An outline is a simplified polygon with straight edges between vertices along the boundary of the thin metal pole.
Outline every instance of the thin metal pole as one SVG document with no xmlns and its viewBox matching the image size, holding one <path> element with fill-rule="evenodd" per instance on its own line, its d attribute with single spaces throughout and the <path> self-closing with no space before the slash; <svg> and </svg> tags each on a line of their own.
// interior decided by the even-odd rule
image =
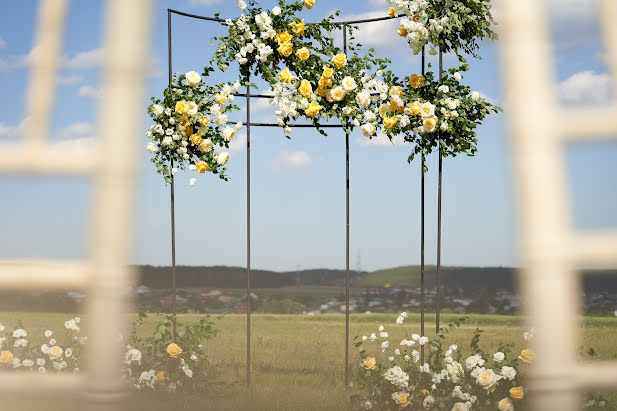
<svg viewBox="0 0 617 411">
<path fill-rule="evenodd" d="M 350 160 L 349 151 L 349 135 L 346 130 L 346 330 L 345 353 L 345 386 L 349 387 L 349 346 L 350 324 L 350 312 L 349 308 L 350 292 L 350 179 L 349 164 Z M 347 49 L 347 25 L 343 25 L 343 40 L 344 52 L 346 55 Z"/>
<path fill-rule="evenodd" d="M 425 234 L 424 228 L 425 216 L 424 208 L 425 200 L 425 183 L 424 179 L 425 175 L 424 170 L 425 165 L 424 142 L 422 139 L 421 144 L 422 153 L 421 154 L 421 285 L 421 299 L 420 303 L 421 307 L 421 336 L 424 336 L 425 314 L 424 301 L 425 303 L 425 275 L 424 271 L 425 267 L 424 258 L 424 254 L 425 244 L 424 246 Z M 425 71 L 425 50 L 423 47 L 422 52 L 422 74 L 424 77 Z M 424 346 L 421 346 L 421 363 L 424 364 Z"/>
<path fill-rule="evenodd" d="M 438 227 L 437 238 L 437 265 L 436 288 L 436 334 L 438 334 L 440 330 L 440 299 L 441 295 L 440 290 L 441 254 L 441 229 L 442 221 L 441 222 L 442 207 L 442 142 L 440 137 L 438 142 L 439 146 L 439 154 L 438 177 L 438 198 L 437 223 Z M 441 80 L 443 76 L 443 55 L 440 47 L 439 52 L 439 79 Z"/>
<path fill-rule="evenodd" d="M 251 382 L 251 307 L 251 234 L 250 230 L 251 226 L 250 211 L 251 207 L 250 172 L 250 133 L 251 129 L 250 120 L 250 76 L 247 77 L 246 94 L 247 122 L 246 126 L 247 128 L 247 309 L 247 378 L 247 386 L 250 386 Z"/>
<path fill-rule="evenodd" d="M 176 326 L 176 316 L 177 312 L 176 301 L 176 266 L 175 243 L 175 200 L 174 175 L 171 174 L 170 194 L 171 208 L 171 242 L 172 264 L 172 309 L 173 317 L 172 321 L 173 327 L 173 339 L 175 340 L 177 335 Z M 169 96 L 171 99 L 172 93 L 172 55 L 171 32 L 171 10 L 168 8 L 168 88 Z M 173 159 L 170 162 L 170 169 L 173 169 Z"/>
</svg>

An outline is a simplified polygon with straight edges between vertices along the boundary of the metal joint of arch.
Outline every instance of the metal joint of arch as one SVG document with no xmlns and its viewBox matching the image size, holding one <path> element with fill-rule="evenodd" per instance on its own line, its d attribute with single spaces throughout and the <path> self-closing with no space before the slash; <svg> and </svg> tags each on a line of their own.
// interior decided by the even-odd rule
<svg viewBox="0 0 617 411">
<path fill-rule="evenodd" d="M 251 122 L 250 113 L 250 104 L 251 98 L 269 98 L 273 96 L 261 94 L 251 94 L 250 86 L 246 85 L 246 93 L 236 93 L 235 96 L 246 98 L 247 160 L 247 294 L 246 310 L 247 320 L 246 384 L 251 385 L 251 359 L 250 355 L 251 339 L 251 273 L 250 220 L 250 199 L 250 143 L 251 127 L 280 127 L 274 123 L 267 123 Z M 345 321 L 346 325 L 345 340 L 345 385 L 349 387 L 349 335 L 350 313 L 349 309 L 350 289 L 350 266 L 349 262 L 350 246 L 350 207 L 349 192 L 350 188 L 349 167 L 349 134 L 346 133 L 346 187 L 346 248 Z M 441 237 L 442 159 L 441 141 L 439 141 L 438 209 L 437 264 L 436 303 L 436 334 L 440 331 L 440 311 L 439 307 L 440 293 Z M 175 239 L 174 180 L 173 175 L 170 186 L 172 267 L 172 308 L 174 317 L 173 326 L 173 335 L 176 336 L 176 280 Z M 424 335 L 424 204 L 424 175 L 425 155 L 422 151 L 421 172 L 421 334 Z M 196 15 L 168 8 L 168 69 L 169 91 L 171 96 L 172 74 L 172 48 L 171 37 L 172 29 L 171 18 L 172 14 L 203 20 L 216 22 L 225 24 L 226 20 L 221 18 Z M 382 17 L 335 22 L 333 24 L 343 26 L 343 50 L 347 53 L 347 25 L 369 23 L 390 20 L 394 17 Z M 343 128 L 341 124 L 327 124 L 319 126 L 325 128 Z M 439 77 L 442 77 L 442 54 L 440 49 L 439 56 Z M 290 127 L 303 128 L 314 127 L 314 124 L 297 124 Z M 425 74 L 425 52 L 423 48 L 422 53 L 422 74 Z M 424 362 L 424 347 L 422 347 L 421 356 Z M 321 23 L 305 23 L 309 25 L 317 25 Z"/>
</svg>

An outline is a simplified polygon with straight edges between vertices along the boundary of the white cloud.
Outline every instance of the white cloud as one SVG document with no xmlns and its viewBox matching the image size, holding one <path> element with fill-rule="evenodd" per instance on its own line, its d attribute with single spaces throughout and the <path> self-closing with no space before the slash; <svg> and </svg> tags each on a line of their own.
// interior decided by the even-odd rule
<svg viewBox="0 0 617 411">
<path fill-rule="evenodd" d="M 64 76 L 60 75 L 57 78 L 57 84 L 60 85 L 64 85 L 68 86 L 75 85 L 82 83 L 84 81 L 84 77 L 82 76 L 73 74 L 73 75 Z"/>
<path fill-rule="evenodd" d="M 364 47 L 368 48 L 372 47 L 376 48 L 394 44 L 397 46 L 393 49 L 399 52 L 402 50 L 406 53 L 408 52 L 406 41 L 398 36 L 397 31 L 400 19 L 390 19 L 366 24 L 360 24 L 358 30 L 354 32 L 355 42 L 360 44 Z M 340 17 L 341 20 L 351 20 L 373 18 L 386 16 L 386 8 L 359 14 L 345 15 Z M 380 3 L 386 3 L 380 0 Z"/>
<path fill-rule="evenodd" d="M 83 97 L 89 98 L 98 99 L 102 97 L 102 90 L 98 88 L 93 87 L 89 85 L 84 85 L 78 88 L 78 96 Z"/>
<path fill-rule="evenodd" d="M 592 71 L 584 71 L 576 73 L 558 85 L 559 96 L 565 103 L 593 103 L 598 104 L 608 102 L 612 96 L 612 82 L 610 76 L 606 73 L 597 74 Z"/>
<path fill-rule="evenodd" d="M 355 140 L 358 145 L 365 147 L 375 146 L 382 147 L 391 147 L 402 146 L 406 144 L 403 135 L 395 135 L 391 141 L 385 134 L 381 133 L 376 136 L 370 139 L 367 137 L 359 137 Z"/>
<path fill-rule="evenodd" d="M 63 67 L 69 69 L 78 70 L 95 68 L 100 66 L 103 60 L 104 49 L 100 48 L 95 49 L 77 53 L 74 57 L 70 58 L 64 57 Z"/>
<path fill-rule="evenodd" d="M 55 138 L 63 140 L 71 140 L 76 139 L 91 138 L 94 136 L 95 130 L 94 126 L 88 122 L 77 122 L 64 127 L 60 129 L 53 134 Z"/>
<path fill-rule="evenodd" d="M 232 153 L 238 153 L 243 151 L 246 149 L 246 145 L 247 137 L 246 133 L 242 133 L 236 135 L 229 144 L 229 151 Z"/>
<path fill-rule="evenodd" d="M 306 168 L 312 163 L 312 159 L 310 157 L 306 152 L 302 151 L 293 151 L 281 150 L 277 158 L 275 158 L 270 164 L 269 162 L 268 168 L 274 171 L 287 171 L 297 169 Z"/>
<path fill-rule="evenodd" d="M 189 0 L 189 5 L 192 6 L 196 5 L 199 6 L 209 6 L 221 3 L 223 1 L 221 0 Z"/>
<path fill-rule="evenodd" d="M 5 48 L 7 44 L 5 40 L 0 36 L 0 49 L 1 49 Z"/>
<path fill-rule="evenodd" d="M 0 121 L 0 138 L 18 138 L 22 136 L 28 120 L 24 119 L 16 126 L 11 126 L 4 123 Z"/>
<path fill-rule="evenodd" d="M 79 138 L 73 138 L 68 140 L 56 141 L 52 141 L 49 145 L 49 153 L 56 153 L 54 152 L 63 153 L 69 151 L 69 150 L 86 151 L 93 149 L 96 144 L 96 137 L 81 137 Z"/>
</svg>

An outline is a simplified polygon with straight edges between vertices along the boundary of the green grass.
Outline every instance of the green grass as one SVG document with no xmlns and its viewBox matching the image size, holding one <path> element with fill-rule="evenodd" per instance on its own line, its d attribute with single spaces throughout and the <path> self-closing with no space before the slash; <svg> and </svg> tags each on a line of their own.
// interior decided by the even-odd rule
<svg viewBox="0 0 617 411">
<path fill-rule="evenodd" d="M 271 410 L 305 410 L 313 409 L 340 410 L 349 409 L 348 392 L 344 386 L 344 358 L 345 320 L 343 315 L 279 315 L 253 314 L 252 319 L 252 389 L 248 390 L 244 385 L 246 368 L 246 321 L 243 315 L 229 315 L 217 322 L 221 332 L 217 338 L 205 344 L 210 361 L 223 364 L 221 380 L 224 384 L 209 394 L 208 399 L 200 399 L 195 403 L 184 404 L 185 409 L 238 410 L 242 409 Z M 521 318 L 515 316 L 471 315 L 468 323 L 461 328 L 448 343 L 457 343 L 464 351 L 476 326 L 484 330 L 481 346 L 491 352 L 502 342 L 516 341 L 518 349 L 523 345 Z M 598 354 L 598 359 L 613 359 L 617 350 L 617 318 L 587 317 L 581 322 L 584 348 L 592 346 Z M 11 328 L 20 318 L 35 342 L 35 330 L 60 329 L 69 316 L 61 314 L 19 313 L 0 313 L 0 322 Z M 396 341 L 403 337 L 401 329 L 394 324 L 395 314 L 358 314 L 351 316 L 351 336 L 370 334 L 382 323 L 390 333 L 390 341 Z M 159 398 L 142 395 L 131 401 L 131 410 L 182 409 L 182 405 L 167 397 Z M 419 316 L 413 313 L 405 323 L 410 332 L 419 332 Z M 426 315 L 426 335 L 431 335 L 434 329 L 434 315 Z M 151 331 L 155 321 L 152 315 L 141 332 L 145 334 Z M 179 315 L 179 321 L 197 320 L 200 315 Z M 460 316 L 451 314 L 443 314 L 442 325 Z M 358 359 L 351 349 L 352 371 Z M 87 328 L 87 319 L 83 318 L 82 323 Z"/>
</svg>

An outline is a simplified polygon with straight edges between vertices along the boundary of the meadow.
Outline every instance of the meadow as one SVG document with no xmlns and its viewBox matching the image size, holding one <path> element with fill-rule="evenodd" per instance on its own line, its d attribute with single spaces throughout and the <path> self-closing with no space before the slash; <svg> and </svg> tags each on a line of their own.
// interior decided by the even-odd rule
<svg viewBox="0 0 617 411">
<path fill-rule="evenodd" d="M 216 321 L 221 334 L 205 344 L 211 363 L 219 370 L 213 378 L 212 389 L 199 398 L 173 398 L 142 393 L 130 399 L 130 409 L 137 410 L 167 409 L 258 410 L 302 410 L 307 409 L 340 410 L 349 409 L 349 393 L 344 384 L 344 361 L 345 319 L 343 315 L 283 315 L 253 314 L 252 319 L 252 387 L 246 388 L 246 323 L 244 315 L 228 315 Z M 448 343 L 456 343 L 465 351 L 476 327 L 484 330 L 480 346 L 491 352 L 502 342 L 515 341 L 518 350 L 524 346 L 522 318 L 514 316 L 471 315 L 467 323 L 448 339 Z M 597 360 L 615 359 L 617 352 L 617 317 L 585 317 L 581 322 L 581 349 L 587 351 L 591 346 L 597 352 Z M 43 332 L 47 329 L 61 329 L 69 315 L 40 313 L 0 313 L 0 323 L 12 328 L 19 318 L 30 333 L 31 342 L 43 341 Z M 378 325 L 384 325 L 390 334 L 390 341 L 397 342 L 404 337 L 403 330 L 395 324 L 396 314 L 356 314 L 351 316 L 351 338 L 377 332 Z M 411 313 L 405 325 L 409 332 L 419 333 L 419 315 Z M 155 315 L 150 315 L 138 333 L 146 335 L 151 333 L 155 322 Z M 434 314 L 426 314 L 425 333 L 428 337 L 434 333 Z M 352 378 L 359 363 L 353 347 L 350 351 Z M 201 315 L 179 315 L 178 322 L 197 320 Z M 442 325 L 461 316 L 445 313 L 442 317 Z M 81 321 L 87 335 L 87 317 Z"/>
</svg>

